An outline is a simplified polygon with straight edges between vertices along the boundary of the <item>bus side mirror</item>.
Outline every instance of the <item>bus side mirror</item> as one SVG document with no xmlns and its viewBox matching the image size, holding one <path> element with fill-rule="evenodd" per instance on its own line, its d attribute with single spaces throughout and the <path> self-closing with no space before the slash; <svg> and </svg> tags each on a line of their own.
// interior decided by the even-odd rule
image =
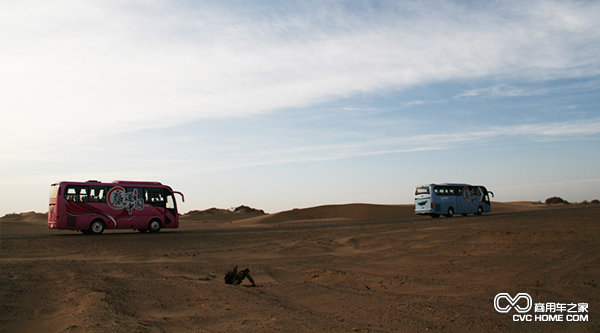
<svg viewBox="0 0 600 333">
<path fill-rule="evenodd" d="M 185 202 L 185 199 L 183 193 L 176 191 L 171 192 L 174 193 L 181 195 L 182 199 L 182 202 Z"/>
</svg>

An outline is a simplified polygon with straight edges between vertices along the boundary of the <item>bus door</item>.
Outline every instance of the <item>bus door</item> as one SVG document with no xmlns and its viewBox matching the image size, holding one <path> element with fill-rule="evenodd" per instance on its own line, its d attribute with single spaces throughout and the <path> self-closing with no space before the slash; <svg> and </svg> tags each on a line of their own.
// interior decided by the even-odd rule
<svg viewBox="0 0 600 333">
<path fill-rule="evenodd" d="M 160 219 L 163 224 L 163 226 L 169 224 L 167 208 L 166 209 L 168 197 L 166 194 L 168 192 L 163 188 L 146 188 L 145 203 L 154 208 L 149 210 L 149 216 L 145 221 L 147 222 L 152 216 L 156 216 L 158 211 L 160 213 Z"/>
<path fill-rule="evenodd" d="M 166 196 L 166 204 L 165 217 L 164 222 L 165 226 L 173 227 L 174 228 L 178 227 L 178 216 L 175 199 L 173 193 L 168 192 Z"/>
<path fill-rule="evenodd" d="M 452 189 L 453 198 L 454 196 L 455 200 L 455 206 L 454 204 L 456 214 L 463 214 L 466 209 L 468 209 L 465 204 L 461 195 L 462 194 L 461 189 L 461 188 L 456 187 Z"/>
<path fill-rule="evenodd" d="M 491 209 L 490 194 L 493 198 L 494 195 L 493 192 L 488 191 L 485 187 L 480 187 L 480 191 L 482 196 L 481 199 L 482 207 L 484 210 L 484 212 L 488 212 L 492 210 Z"/>
</svg>

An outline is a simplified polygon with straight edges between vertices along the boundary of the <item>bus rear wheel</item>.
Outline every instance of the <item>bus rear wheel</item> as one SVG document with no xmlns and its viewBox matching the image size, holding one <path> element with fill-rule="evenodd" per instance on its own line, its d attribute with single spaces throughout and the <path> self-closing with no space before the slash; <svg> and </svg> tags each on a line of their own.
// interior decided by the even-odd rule
<svg viewBox="0 0 600 333">
<path fill-rule="evenodd" d="M 454 213 L 454 211 L 452 207 L 449 207 L 448 210 L 447 214 L 444 216 L 449 217 L 447 218 L 453 217 Z"/>
<path fill-rule="evenodd" d="M 162 226 L 160 221 L 158 220 L 153 220 L 149 222 L 148 227 L 148 231 L 151 233 L 157 233 L 161 230 Z"/>
<path fill-rule="evenodd" d="M 87 234 L 102 234 L 106 227 L 104 221 L 97 219 L 95 220 L 93 220 L 90 225 L 88 231 L 87 229 Z"/>
</svg>

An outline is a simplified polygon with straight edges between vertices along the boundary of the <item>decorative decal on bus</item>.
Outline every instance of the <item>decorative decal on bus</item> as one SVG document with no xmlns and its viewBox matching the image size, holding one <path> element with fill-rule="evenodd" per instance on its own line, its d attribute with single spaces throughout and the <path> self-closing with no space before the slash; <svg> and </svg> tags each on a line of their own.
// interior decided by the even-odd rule
<svg viewBox="0 0 600 333">
<path fill-rule="evenodd" d="M 126 192 L 123 187 L 118 186 L 112 188 L 108 191 L 107 200 L 108 205 L 115 210 L 119 210 L 125 208 L 131 216 L 132 209 L 140 210 L 144 210 L 144 202 L 143 198 L 138 198 L 138 190 L 136 189 L 132 192 Z"/>
<path fill-rule="evenodd" d="M 127 214 L 125 210 L 124 210 L 119 214 L 115 217 L 111 216 L 112 215 L 106 213 L 101 209 L 90 204 L 86 203 L 80 203 L 69 201 L 67 201 L 66 204 L 67 213 L 71 216 L 82 216 L 93 215 L 100 216 L 104 217 L 113 222 L 115 228 L 119 227 L 116 220 L 123 219 L 127 219 L 131 218 L 131 213 Z"/>
<path fill-rule="evenodd" d="M 462 196 L 464 201 L 468 203 L 468 202 L 472 202 L 475 201 L 476 198 L 474 194 L 474 189 L 469 189 L 468 187 L 464 187 L 462 190 Z"/>
</svg>

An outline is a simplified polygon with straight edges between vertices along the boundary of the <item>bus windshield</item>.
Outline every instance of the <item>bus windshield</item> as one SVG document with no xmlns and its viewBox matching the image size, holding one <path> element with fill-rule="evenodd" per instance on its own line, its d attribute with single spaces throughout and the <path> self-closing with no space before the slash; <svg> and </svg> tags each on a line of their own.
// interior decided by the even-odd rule
<svg viewBox="0 0 600 333">
<path fill-rule="evenodd" d="M 429 187 L 422 186 L 424 187 L 417 187 L 415 191 L 415 195 L 424 194 L 430 194 L 430 192 Z"/>
<path fill-rule="evenodd" d="M 50 193 L 49 195 L 50 199 L 56 199 L 58 195 L 59 184 L 52 184 L 50 189 Z"/>
</svg>

